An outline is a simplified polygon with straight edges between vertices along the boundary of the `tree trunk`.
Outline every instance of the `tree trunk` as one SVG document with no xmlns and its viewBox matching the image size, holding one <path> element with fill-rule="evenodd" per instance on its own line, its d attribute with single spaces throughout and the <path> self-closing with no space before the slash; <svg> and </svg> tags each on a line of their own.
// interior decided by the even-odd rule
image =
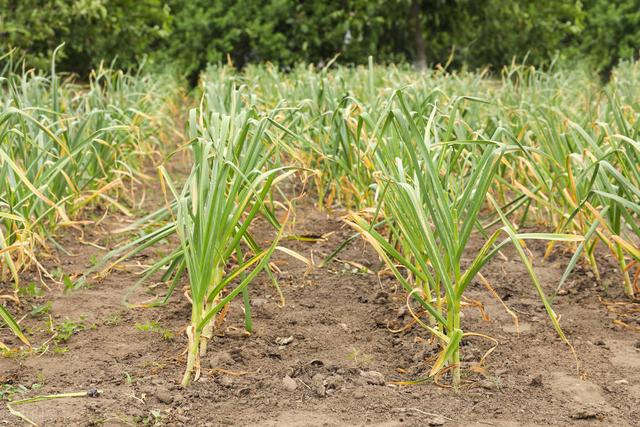
<svg viewBox="0 0 640 427">
<path fill-rule="evenodd" d="M 421 8 L 420 6 L 421 0 L 412 0 L 411 5 L 411 16 L 413 24 L 415 49 L 414 60 L 414 65 L 418 71 L 425 71 L 427 67 L 426 56 L 426 44 L 423 36 L 420 16 Z"/>
</svg>

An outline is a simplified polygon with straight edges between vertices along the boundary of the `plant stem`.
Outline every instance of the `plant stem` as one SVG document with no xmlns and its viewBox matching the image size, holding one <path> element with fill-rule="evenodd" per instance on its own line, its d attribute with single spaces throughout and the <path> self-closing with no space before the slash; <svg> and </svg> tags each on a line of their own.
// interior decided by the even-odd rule
<svg viewBox="0 0 640 427">
<path fill-rule="evenodd" d="M 192 308 L 191 324 L 187 329 L 187 335 L 189 339 L 188 348 L 187 365 L 181 385 L 184 387 L 188 386 L 191 380 L 192 374 L 199 361 L 199 351 L 202 331 L 197 329 L 202 318 L 203 312 L 203 305 L 193 303 Z"/>
<path fill-rule="evenodd" d="M 457 344 L 452 354 L 451 358 L 450 363 L 453 366 L 452 371 L 453 380 L 452 378 L 453 387 L 457 389 L 459 387 L 461 379 L 460 358 L 460 352 L 459 343 Z M 453 307 L 453 327 L 451 330 L 451 336 L 460 328 L 460 301 L 453 301 L 452 305 Z"/>
<path fill-rule="evenodd" d="M 207 351 L 208 341 L 212 338 L 213 332 L 213 328 L 215 324 L 216 314 L 205 326 L 201 334 L 201 338 L 200 342 L 199 353 L 200 357 L 204 357 Z M 211 284 L 207 290 L 207 294 L 217 286 L 220 281 L 222 277 L 222 268 L 216 267 L 214 274 L 214 278 Z M 207 304 L 206 299 L 203 303 L 203 313 L 205 313 L 211 308 L 215 306 L 219 302 L 220 296 L 216 295 L 211 303 Z"/>
<path fill-rule="evenodd" d="M 452 370 L 453 378 L 453 386 L 456 390 L 459 386 L 461 381 L 460 356 L 459 347 L 454 350 L 451 362 L 454 366 Z"/>
<path fill-rule="evenodd" d="M 620 244 L 616 243 L 616 257 L 617 255 L 620 270 L 623 276 L 624 284 L 624 290 L 627 297 L 632 298 L 634 297 L 634 289 L 632 284 L 630 278 L 626 263 L 624 258 L 624 254 L 622 248 Z"/>
<path fill-rule="evenodd" d="M 193 329 L 193 336 L 189 344 L 188 353 L 187 365 L 181 385 L 184 387 L 188 386 L 191 380 L 191 377 L 197 361 L 199 357 L 199 348 L 200 344 L 201 332 L 197 331 L 195 324 L 188 327 Z"/>
</svg>

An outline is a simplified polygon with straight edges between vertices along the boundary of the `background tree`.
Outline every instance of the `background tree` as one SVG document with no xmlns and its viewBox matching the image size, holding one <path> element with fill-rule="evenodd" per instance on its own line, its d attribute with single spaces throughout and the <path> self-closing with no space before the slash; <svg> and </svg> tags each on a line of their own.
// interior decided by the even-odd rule
<svg viewBox="0 0 640 427">
<path fill-rule="evenodd" d="M 39 67 L 47 67 L 51 59 L 51 54 L 58 45 L 65 41 L 65 46 L 58 56 L 60 68 L 85 75 L 91 68 L 97 67 L 102 60 L 111 61 L 117 57 L 120 68 L 134 66 L 160 46 L 160 41 L 169 35 L 171 17 L 169 8 L 160 0 L 0 0 L 0 50 L 6 51 L 11 47 L 17 47 L 24 54 L 29 65 Z"/>
<path fill-rule="evenodd" d="M 597 69 L 601 71 L 603 77 L 607 79 L 613 67 L 622 59 L 637 59 L 640 46 L 640 0 L 619 0 L 615 1 L 593 0 L 585 0 L 585 19 L 584 30 L 581 34 L 578 46 L 580 56 L 584 56 L 591 59 Z"/>
<path fill-rule="evenodd" d="M 56 0 L 0 0 L 0 51 L 16 47 L 24 53 L 29 65 L 47 68 L 53 48 L 62 42 L 67 43 L 59 58 L 59 68 L 84 75 L 102 60 L 110 61 L 117 56 L 119 67 L 135 66 L 147 57 L 159 64 L 175 64 L 177 69 L 196 80 L 199 72 L 210 63 L 226 62 L 228 57 L 237 68 L 253 62 L 269 61 L 284 68 L 298 62 L 322 64 L 339 54 L 338 62 L 345 64 L 366 63 L 370 54 L 378 62 L 413 62 L 419 68 L 447 63 L 450 68 L 491 66 L 496 69 L 516 58 L 539 66 L 559 55 L 560 59 L 587 58 L 596 68 L 607 71 L 622 58 L 636 56 L 640 43 L 640 0 L 419 0 Z"/>
</svg>

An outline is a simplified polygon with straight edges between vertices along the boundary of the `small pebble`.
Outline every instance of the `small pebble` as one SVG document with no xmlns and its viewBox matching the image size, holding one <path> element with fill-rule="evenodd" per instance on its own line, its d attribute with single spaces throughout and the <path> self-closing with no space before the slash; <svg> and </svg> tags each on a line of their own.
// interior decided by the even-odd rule
<svg viewBox="0 0 640 427">
<path fill-rule="evenodd" d="M 268 302 L 268 300 L 264 298 L 253 298 L 251 302 L 251 305 L 254 307 L 260 307 L 266 305 Z"/>
<path fill-rule="evenodd" d="M 233 358 L 230 353 L 226 352 L 223 352 L 216 354 L 209 358 L 209 368 L 216 368 L 224 366 L 232 366 L 235 362 Z"/>
<path fill-rule="evenodd" d="M 154 392 L 155 396 L 158 401 L 164 404 L 171 404 L 173 401 L 173 396 L 168 390 L 164 389 L 159 389 Z"/>
<path fill-rule="evenodd" d="M 435 427 L 444 425 L 446 420 L 445 419 L 444 417 L 437 415 L 439 416 L 434 416 L 428 420 L 428 425 L 431 427 Z"/>
<path fill-rule="evenodd" d="M 385 380 L 384 376 L 380 372 L 374 371 L 361 371 L 360 374 L 363 378 L 365 378 L 368 384 L 377 385 L 383 385 L 385 384 Z"/>
<path fill-rule="evenodd" d="M 290 344 L 292 341 L 293 343 L 294 338 L 293 336 L 290 336 L 286 337 L 277 337 L 275 340 L 276 344 L 283 346 Z"/>
<path fill-rule="evenodd" d="M 484 379 L 478 384 L 480 387 L 486 390 L 495 391 L 498 389 L 497 383 L 488 379 Z"/>
<path fill-rule="evenodd" d="M 223 375 L 218 378 L 217 381 L 219 384 L 225 387 L 229 387 L 233 386 L 234 382 L 234 381 L 231 377 Z"/>
<path fill-rule="evenodd" d="M 595 419 L 598 418 L 599 413 L 592 409 L 582 409 L 584 410 L 579 410 L 570 416 L 572 419 L 581 420 Z"/>
<path fill-rule="evenodd" d="M 543 379 L 542 374 L 540 374 L 536 376 L 531 380 L 530 385 L 536 387 L 542 387 L 543 383 Z"/>
<path fill-rule="evenodd" d="M 290 391 L 294 391 L 297 387 L 297 384 L 295 380 L 289 376 L 285 376 L 282 381 L 285 388 L 286 389 Z"/>
</svg>

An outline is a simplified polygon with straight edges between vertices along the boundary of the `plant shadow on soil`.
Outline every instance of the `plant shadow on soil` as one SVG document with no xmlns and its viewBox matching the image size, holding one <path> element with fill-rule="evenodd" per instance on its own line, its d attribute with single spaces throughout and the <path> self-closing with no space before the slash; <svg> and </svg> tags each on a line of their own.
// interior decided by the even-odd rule
<svg viewBox="0 0 640 427">
<path fill-rule="evenodd" d="M 36 345 L 48 340 L 48 314 L 56 325 L 76 325 L 66 342 L 51 341 L 45 354 L 0 358 L 0 378 L 5 387 L 35 388 L 12 398 L 95 389 L 103 390 L 99 397 L 52 400 L 20 406 L 19 410 L 39 424 L 59 426 L 78 425 L 286 425 L 297 426 L 376 425 L 383 426 L 476 425 L 633 425 L 640 420 L 640 339 L 638 318 L 625 317 L 627 305 L 614 264 L 603 256 L 601 284 L 589 272 L 578 268 L 554 302 L 554 308 L 562 317 L 562 325 L 581 360 L 580 374 L 569 349 L 558 340 L 523 266 L 509 248 L 482 271 L 508 306 L 517 313 L 520 322 L 519 335 L 509 314 L 478 282 L 469 288 L 468 300 L 482 303 L 485 315 L 473 304 L 464 310 L 463 329 L 492 336 L 500 343 L 482 367 L 477 362 L 493 344 L 476 338 L 463 340 L 465 385 L 457 392 L 428 382 L 403 387 L 391 383 L 427 377 L 436 349 L 423 329 L 411 323 L 404 293 L 391 277 L 367 272 L 381 269 L 377 255 L 361 240 L 357 240 L 326 267 L 308 271 L 304 264 L 280 254 L 274 258 L 286 304 L 281 306 L 278 294 L 268 279 L 260 275 L 251 288 L 255 332 L 249 336 L 243 333 L 242 300 L 234 301 L 202 364 L 202 376 L 187 389 L 178 387 L 185 363 L 186 336 L 184 332 L 191 310 L 182 290 L 177 290 L 166 307 L 127 310 L 122 300 L 137 278 L 135 264 L 149 264 L 155 254 L 148 252 L 133 259 L 98 283 L 66 293 L 54 285 L 45 298 L 52 303 L 47 315 L 29 316 L 21 323 L 31 332 L 30 338 Z M 339 220 L 317 210 L 308 200 L 296 209 L 295 233 L 328 236 L 324 241 L 311 243 L 286 239 L 282 244 L 318 261 L 354 233 Z M 59 255 L 60 265 L 48 265 L 70 274 L 82 274 L 103 251 L 79 243 L 76 231 L 65 234 L 63 244 L 74 256 Z M 549 293 L 556 287 L 570 256 L 560 252 L 541 262 L 544 245 L 530 244 L 538 275 Z M 115 216 L 98 226 L 85 227 L 83 240 L 114 247 L 108 232 L 124 225 Z M 153 288 L 145 284 L 130 295 L 135 302 L 163 293 L 164 285 Z M 25 296 L 19 318 L 44 301 Z M 2 404 L 0 421 L 10 426 L 20 423 Z M 271 236 L 264 222 L 256 224 L 256 235 L 265 243 Z M 5 330 L 2 340 L 17 345 Z M 483 242 L 474 240 L 472 250 Z M 622 320 L 636 330 L 616 322 Z"/>
</svg>

